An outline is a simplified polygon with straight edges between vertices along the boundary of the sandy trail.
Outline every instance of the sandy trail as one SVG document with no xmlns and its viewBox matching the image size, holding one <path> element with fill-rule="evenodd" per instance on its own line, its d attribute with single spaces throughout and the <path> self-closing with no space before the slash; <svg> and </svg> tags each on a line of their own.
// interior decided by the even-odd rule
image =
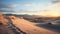
<svg viewBox="0 0 60 34">
<path fill-rule="evenodd" d="M 16 17 L 12 16 L 14 17 L 10 16 L 9 17 L 14 25 L 19 28 L 23 31 L 27 33 L 25 34 L 58 34 L 58 33 L 48 30 L 35 26 L 30 22 L 26 20 L 18 18 L 19 17 Z"/>
</svg>

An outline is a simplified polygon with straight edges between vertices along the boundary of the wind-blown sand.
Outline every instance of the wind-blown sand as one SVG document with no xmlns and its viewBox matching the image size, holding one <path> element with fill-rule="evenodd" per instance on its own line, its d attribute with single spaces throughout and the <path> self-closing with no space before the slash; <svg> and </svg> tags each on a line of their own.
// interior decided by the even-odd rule
<svg viewBox="0 0 60 34">
<path fill-rule="evenodd" d="M 10 16 L 9 17 L 12 21 L 12 22 L 15 26 L 19 28 L 23 31 L 27 33 L 25 34 L 57 34 L 59 33 L 48 30 L 35 26 L 30 22 L 26 20 L 18 18 L 19 17 Z"/>
</svg>

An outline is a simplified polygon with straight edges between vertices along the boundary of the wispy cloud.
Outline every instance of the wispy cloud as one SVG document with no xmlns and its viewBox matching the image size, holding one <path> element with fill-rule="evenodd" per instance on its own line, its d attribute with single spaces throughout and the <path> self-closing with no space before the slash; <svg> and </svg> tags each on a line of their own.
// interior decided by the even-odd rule
<svg viewBox="0 0 60 34">
<path fill-rule="evenodd" d="M 8 5 L 4 4 L 1 3 L 0 6 L 0 13 L 10 12 L 8 13 L 13 12 L 14 12 L 12 8 L 13 7 L 15 7 L 15 5 L 11 5 L 7 4 Z"/>
<path fill-rule="evenodd" d="M 9 10 L 0 10 L 0 12 L 13 12 L 15 11 Z"/>
<path fill-rule="evenodd" d="M 52 4 L 56 6 L 59 5 L 60 5 L 60 0 L 55 0 L 51 2 L 53 3 Z"/>
<path fill-rule="evenodd" d="M 12 8 L 18 6 L 18 4 L 6 4 L 8 5 L 4 4 L 0 4 L 0 8 Z"/>
<path fill-rule="evenodd" d="M 56 0 L 52 1 L 53 4 L 58 3 L 60 3 L 60 0 Z"/>
<path fill-rule="evenodd" d="M 23 4 L 23 6 L 40 6 L 42 4 Z"/>
<path fill-rule="evenodd" d="M 32 6 L 32 4 L 25 4 L 22 6 Z"/>
<path fill-rule="evenodd" d="M 5 14 L 14 13 L 14 11 L 12 10 L 8 10 L 4 9 L 6 10 L 0 10 L 0 14 Z"/>
<path fill-rule="evenodd" d="M 17 7 L 19 5 L 17 4 L 10 4 L 7 6 L 12 7 Z"/>
<path fill-rule="evenodd" d="M 0 8 L 11 8 L 9 7 L 8 6 L 4 4 L 0 4 Z"/>
</svg>

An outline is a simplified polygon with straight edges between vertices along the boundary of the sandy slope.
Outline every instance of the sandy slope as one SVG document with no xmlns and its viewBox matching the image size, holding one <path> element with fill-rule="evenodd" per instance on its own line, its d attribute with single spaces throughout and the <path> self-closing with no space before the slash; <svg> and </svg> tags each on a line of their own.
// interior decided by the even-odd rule
<svg viewBox="0 0 60 34">
<path fill-rule="evenodd" d="M 33 25 L 32 23 L 26 20 L 18 18 L 19 17 L 10 16 L 9 17 L 12 21 L 12 22 L 16 27 L 20 28 L 20 29 L 28 34 L 58 34 L 58 33 L 51 31 L 41 28 L 38 27 Z"/>
<path fill-rule="evenodd" d="M 0 16 L 0 34 L 13 34 L 15 33 L 4 25 L 7 25 L 8 22 L 6 18 L 5 19 L 5 15 L 4 17 L 1 13 Z"/>
<path fill-rule="evenodd" d="M 3 14 L 0 14 L 0 23 L 4 23 L 2 24 L 6 25 L 8 21 L 6 18 L 4 18 Z"/>
</svg>

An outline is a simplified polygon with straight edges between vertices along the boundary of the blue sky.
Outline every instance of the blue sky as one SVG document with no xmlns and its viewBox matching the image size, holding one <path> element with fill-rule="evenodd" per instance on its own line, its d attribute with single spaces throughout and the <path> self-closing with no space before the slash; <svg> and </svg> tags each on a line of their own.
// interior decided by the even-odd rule
<svg viewBox="0 0 60 34">
<path fill-rule="evenodd" d="M 16 13 L 38 14 L 39 13 L 39 14 L 42 14 L 45 13 L 45 10 L 47 10 L 48 12 L 51 12 L 52 11 L 54 12 L 55 11 L 56 12 L 58 9 L 60 9 L 60 0 L 0 0 L 0 12 L 4 12 L 3 10 L 6 10 L 8 12 L 9 11 L 10 12 L 10 9 L 11 11 L 15 11 Z M 36 12 L 38 12 L 36 13 Z M 44 12 L 42 13 L 42 12 Z M 40 13 L 39 12 L 40 12 Z"/>
<path fill-rule="evenodd" d="M 9 5 L 10 4 L 15 6 L 14 9 L 19 10 L 21 9 L 26 10 L 33 11 L 34 10 L 38 10 L 45 9 L 47 7 L 42 5 L 49 4 L 52 2 L 49 0 L 1 0 L 0 2 L 1 2 L 6 5 Z M 26 6 L 27 4 L 28 6 Z M 29 6 L 29 5 L 30 5 L 31 6 Z M 32 7 L 32 5 L 33 5 L 33 6 Z M 38 6 L 35 6 L 36 5 Z"/>
</svg>

